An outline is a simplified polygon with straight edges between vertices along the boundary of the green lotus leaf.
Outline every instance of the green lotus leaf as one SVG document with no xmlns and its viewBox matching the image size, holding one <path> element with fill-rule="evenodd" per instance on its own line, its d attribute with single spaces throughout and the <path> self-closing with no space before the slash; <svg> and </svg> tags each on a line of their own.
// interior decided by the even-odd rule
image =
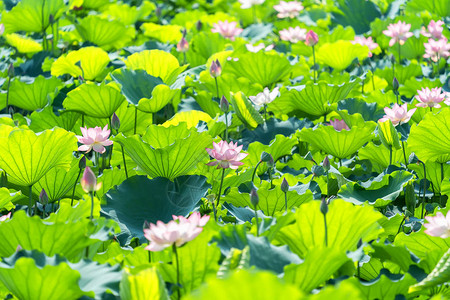
<svg viewBox="0 0 450 300">
<path fill-rule="evenodd" d="M 79 24 L 75 25 L 78 32 L 84 41 L 90 42 L 106 50 L 117 49 L 124 47 L 133 39 L 136 33 L 134 27 L 126 27 L 121 21 L 104 19 L 102 17 L 94 15 L 90 15 L 80 20 Z"/>
<path fill-rule="evenodd" d="M 110 190 L 106 193 L 107 205 L 102 206 L 102 212 L 116 220 L 121 227 L 121 233 L 116 237 L 123 243 L 128 243 L 132 237 L 137 237 L 143 240 L 144 236 L 142 229 L 145 221 L 155 223 L 159 220 L 166 222 L 172 220 L 172 215 L 181 215 L 186 216 L 194 209 L 209 187 L 204 177 L 196 176 L 184 176 L 175 178 L 173 182 L 165 178 L 161 178 L 149 179 L 145 176 L 133 176 L 126 180 L 118 186 Z M 126 197 L 127 201 L 123 201 Z"/>
<path fill-rule="evenodd" d="M 223 50 L 227 42 L 218 33 L 206 32 L 200 32 L 194 36 L 190 42 L 190 47 L 186 54 L 187 60 L 192 67 L 199 66 L 205 64 L 208 59 L 214 54 Z"/>
<path fill-rule="evenodd" d="M 175 81 L 178 75 L 182 73 L 187 67 L 187 65 L 183 66 L 179 66 L 179 63 L 175 56 L 167 52 L 160 50 L 144 50 L 144 51 L 132 54 L 133 55 L 128 56 L 125 62 L 126 67 L 132 70 L 144 70 L 150 75 L 154 77 L 159 77 L 162 81 L 168 85 L 172 85 Z"/>
<path fill-rule="evenodd" d="M 270 183 L 263 181 L 263 186 L 258 188 L 259 202 L 257 209 L 262 211 L 266 216 L 273 216 L 277 212 L 282 212 L 286 210 L 285 201 L 285 195 L 279 186 L 276 186 L 272 189 L 270 189 Z M 223 198 L 223 201 L 230 203 L 238 207 L 243 207 L 247 206 L 253 208 L 253 206 L 250 200 L 250 195 L 247 193 L 242 193 L 236 188 L 232 188 L 230 192 Z M 287 199 L 288 211 L 295 207 L 299 207 L 300 205 L 309 201 L 313 200 L 313 195 L 311 191 L 307 189 L 306 193 L 300 195 L 297 191 L 287 191 Z"/>
<path fill-rule="evenodd" d="M 246 270 L 242 270 L 234 273 L 229 277 L 225 279 L 209 278 L 203 286 L 196 292 L 184 298 L 187 300 L 207 300 L 213 298 L 217 300 L 239 299 L 252 300 L 292 299 L 301 299 L 304 295 L 295 285 L 284 283 L 272 273 L 268 272 L 251 272 Z"/>
<path fill-rule="evenodd" d="M 106 67 L 110 61 L 110 59 L 107 52 L 97 47 L 86 47 L 79 50 L 69 52 L 67 55 L 61 56 L 52 64 L 51 69 L 52 76 L 60 76 L 65 74 L 69 74 L 74 77 L 82 76 L 86 80 L 98 80 L 103 74 Z M 77 62 L 80 62 L 81 68 L 77 66 Z"/>
<path fill-rule="evenodd" d="M 114 140 L 123 146 L 128 155 L 131 157 L 142 170 L 152 177 L 164 177 L 172 180 L 179 176 L 193 174 L 196 164 L 208 158 L 205 148 L 211 145 L 212 139 L 207 133 L 197 133 L 195 128 L 188 130 L 186 125 L 181 124 L 178 126 L 172 126 L 167 128 L 160 126 L 150 126 L 142 139 L 137 135 L 126 137 L 121 134 L 117 136 Z"/>
<path fill-rule="evenodd" d="M 125 25 L 130 25 L 135 24 L 139 20 L 149 15 L 156 7 L 152 2 L 147 1 L 143 1 L 139 7 L 129 5 L 125 3 L 117 3 L 109 4 L 103 12 L 102 10 L 102 14 L 112 19 L 121 21 Z"/>
<path fill-rule="evenodd" d="M 153 23 L 145 23 L 141 25 L 145 36 L 155 39 L 164 43 L 178 43 L 181 39 L 183 37 L 182 33 L 183 27 L 176 25 L 161 25 Z"/>
<path fill-rule="evenodd" d="M 419 291 L 427 288 L 434 287 L 441 284 L 450 282 L 450 248 L 442 257 L 436 266 L 430 274 L 423 280 L 414 286 L 410 287 L 409 291 L 412 292 Z"/>
<path fill-rule="evenodd" d="M 417 265 L 418 259 L 409 251 L 403 246 L 397 246 L 380 242 L 375 242 L 370 245 L 375 251 L 371 254 L 371 258 L 376 258 L 380 259 L 382 263 L 388 262 L 392 262 L 396 264 L 400 267 L 403 272 L 407 272 L 411 265 Z"/>
<path fill-rule="evenodd" d="M 255 53 L 244 53 L 233 56 L 234 59 L 227 62 L 223 69 L 223 73 L 230 73 L 237 77 L 245 77 L 251 80 L 251 82 L 259 84 L 264 87 L 271 87 L 276 83 L 287 78 L 293 68 L 289 61 L 286 57 L 276 54 L 268 54 L 262 51 Z"/>
<path fill-rule="evenodd" d="M 410 80 L 416 81 L 416 77 L 422 75 L 422 70 L 420 66 L 416 63 L 411 62 L 408 66 L 398 65 L 395 66 L 395 76 L 399 82 L 399 83 L 406 84 L 407 81 Z M 375 74 L 385 79 L 389 83 L 389 87 L 392 88 L 392 84 L 394 76 L 392 68 L 386 68 L 382 69 L 376 69 Z M 417 89 L 413 91 L 415 95 Z M 399 90 L 403 91 L 404 87 Z M 402 96 L 404 94 L 401 92 Z"/>
<path fill-rule="evenodd" d="M 9 33 L 18 31 L 33 32 L 41 32 L 48 27 L 50 23 L 49 18 L 51 14 L 56 21 L 64 12 L 68 8 L 65 4 L 63 0 L 22 0 L 9 11 L 4 11 L 2 15 L 2 22 L 5 26 L 5 32 Z"/>
<path fill-rule="evenodd" d="M 230 101 L 235 111 L 237 117 L 246 125 L 251 128 L 256 128 L 260 124 L 264 122 L 263 118 L 261 116 L 258 111 L 254 108 L 252 103 L 248 99 L 241 91 L 235 94 L 231 93 L 230 97 Z"/>
<path fill-rule="evenodd" d="M 37 42 L 31 38 L 26 37 L 16 34 L 6 34 L 5 37 L 6 42 L 11 46 L 15 48 L 16 48 L 19 53 L 34 53 L 39 52 L 43 50 L 42 45 Z"/>
<path fill-rule="evenodd" d="M 138 104 L 138 109 L 145 112 L 152 113 L 156 113 L 169 103 L 174 99 L 179 99 L 181 95 L 181 90 L 177 89 L 178 90 L 172 90 L 169 86 L 162 84 L 155 86 L 152 92 L 152 98 L 141 98 Z"/>
<path fill-rule="evenodd" d="M 411 127 L 410 134 L 408 138 L 408 146 L 417 156 L 421 160 L 426 162 L 430 161 L 432 162 L 445 163 L 450 160 L 450 108 L 445 108 L 435 115 L 430 113 L 425 116 L 424 120 L 417 125 Z"/>
<path fill-rule="evenodd" d="M 16 80 L 11 83 L 10 92 L 9 104 L 19 107 L 26 110 L 32 111 L 44 108 L 47 104 L 52 103 L 54 98 L 58 92 L 61 87 L 61 81 L 58 79 L 53 77 L 51 78 L 46 78 L 41 75 L 36 78 L 33 83 L 29 84 Z"/>
<path fill-rule="evenodd" d="M 124 300 L 145 299 L 149 299 L 170 300 L 166 290 L 164 282 L 156 268 L 152 267 L 136 272 L 131 269 L 126 271 L 123 276 L 122 280 L 120 284 L 120 299 Z M 134 274 L 129 272 L 134 272 Z"/>
<path fill-rule="evenodd" d="M 409 2 L 408 2 L 406 6 L 406 10 L 408 11 L 419 12 L 427 11 L 431 13 L 434 13 L 444 18 L 450 15 L 450 4 L 448 1 L 444 0 L 424 1 L 417 0 L 413 0 Z"/>
<path fill-rule="evenodd" d="M 441 164 L 436 162 L 428 162 L 424 165 L 426 165 L 426 179 L 431 182 L 433 189 L 440 192 L 444 193 L 444 185 L 446 185 L 446 180 L 442 180 L 441 168 Z M 407 167 L 416 172 L 418 179 L 424 179 L 424 175 L 423 165 L 411 164 Z M 442 164 L 443 174 L 444 178 L 450 177 L 450 164 Z"/>
<path fill-rule="evenodd" d="M 373 142 L 369 143 L 358 151 L 358 156 L 361 160 L 366 159 L 371 161 L 375 170 L 381 172 L 389 166 L 390 155 L 390 151 L 385 147 L 381 145 L 375 145 Z M 402 150 L 393 149 L 393 160 L 392 158 L 393 163 L 403 161 L 403 154 Z"/>
<path fill-rule="evenodd" d="M 77 178 L 79 171 L 79 159 L 73 158 L 69 171 L 65 168 L 57 167 L 50 169 L 37 183 L 33 185 L 33 190 L 34 194 L 39 195 L 43 188 L 48 196 L 49 203 L 59 200 L 65 196 L 68 192 L 72 190 L 74 185 L 77 183 Z"/>
<path fill-rule="evenodd" d="M 344 281 L 337 286 L 331 285 L 327 285 L 316 294 L 312 294 L 310 297 L 310 300 L 318 300 L 341 299 L 363 299 L 360 292 L 358 288 L 354 287 L 351 283 Z"/>
<path fill-rule="evenodd" d="M 269 105 L 269 110 L 280 112 L 285 114 L 294 111 L 299 110 L 315 116 L 323 116 L 334 110 L 331 105 L 347 98 L 348 95 L 359 82 L 358 79 L 345 84 L 337 85 L 327 84 L 326 82 L 322 81 L 316 84 L 309 82 L 304 86 L 300 86 L 301 90 L 293 89 L 281 93 L 281 96 L 271 103 Z"/>
<path fill-rule="evenodd" d="M 73 133 L 70 133 L 63 129 L 56 128 L 52 130 L 46 130 L 38 135 L 30 130 L 14 130 L 6 137 L 0 137 L 0 166 L 8 175 L 8 180 L 16 184 L 24 186 L 31 186 L 43 177 L 48 171 L 54 167 L 64 167 L 69 168 L 72 161 L 72 152 L 77 150 L 76 138 Z"/>
<path fill-rule="evenodd" d="M 343 200 L 338 199 L 332 201 L 329 206 L 329 210 L 326 216 L 328 227 L 328 247 L 340 251 L 355 250 L 359 240 L 371 240 L 377 237 L 381 230 L 377 222 L 384 216 L 369 206 L 356 206 Z M 320 210 L 320 201 L 311 201 L 300 206 L 295 213 L 296 222 L 291 225 L 285 226 L 280 230 L 276 236 L 276 240 L 283 244 L 287 244 L 291 250 L 302 258 L 305 258 L 307 254 L 325 245 L 325 238 L 324 217 Z"/>
<path fill-rule="evenodd" d="M 343 265 L 350 259 L 344 253 L 338 249 L 328 248 L 317 248 L 307 254 L 304 261 L 298 265 L 290 265 L 285 268 L 285 274 L 284 278 L 287 283 L 296 284 L 302 291 L 309 292 L 316 288 L 327 280 Z"/>
<path fill-rule="evenodd" d="M 349 25 L 354 29 L 357 34 L 362 34 L 370 30 L 370 23 L 376 19 L 381 17 L 381 14 L 379 8 L 375 3 L 357 0 L 342 0 L 338 2 L 338 11 L 332 13 L 332 20 L 337 23 L 345 26 Z"/>
<path fill-rule="evenodd" d="M 400 140 L 398 136 L 399 135 L 396 129 L 392 123 L 390 119 L 387 119 L 389 120 L 383 122 L 379 121 L 378 124 L 377 130 L 381 141 L 384 146 L 389 149 L 395 149 L 399 150 L 403 147 L 400 144 Z"/>
<path fill-rule="evenodd" d="M 80 114 L 76 112 L 64 112 L 57 116 L 53 111 L 53 107 L 47 105 L 43 110 L 39 111 L 35 111 L 31 114 L 30 118 L 31 120 L 30 129 L 36 132 L 40 132 L 47 129 L 51 129 L 55 127 L 59 127 L 69 131 L 73 129 L 77 121 L 80 117 Z"/>
<path fill-rule="evenodd" d="M 366 202 L 377 207 L 384 207 L 398 197 L 403 190 L 404 186 L 414 177 L 411 173 L 401 170 L 403 171 L 396 171 L 390 174 L 381 174 L 371 180 L 362 183 L 352 182 L 342 186 L 338 194 L 342 199 L 355 204 L 361 204 Z"/>
<path fill-rule="evenodd" d="M 101 8 L 110 4 L 111 2 L 108 0 L 83 0 L 82 4 L 84 8 L 90 9 L 97 10 Z"/>
<path fill-rule="evenodd" d="M 125 97 L 116 89 L 103 83 L 100 86 L 93 83 L 85 83 L 68 93 L 66 98 L 63 103 L 64 108 L 68 110 L 80 112 L 92 117 L 101 118 L 107 118 L 111 117 L 124 101 Z"/>
<path fill-rule="evenodd" d="M 316 57 L 319 63 L 321 63 L 331 67 L 336 70 L 341 71 L 347 68 L 355 59 L 359 59 L 361 61 L 368 57 L 369 50 L 368 47 L 357 44 L 353 44 L 349 41 L 340 40 L 334 43 L 327 43 L 318 48 L 317 51 Z"/>
<path fill-rule="evenodd" d="M 183 122 L 186 123 L 188 128 L 196 127 L 200 121 L 207 123 L 211 121 L 211 117 L 207 114 L 201 111 L 195 110 L 191 110 L 187 111 L 184 111 L 176 113 L 170 120 L 168 120 L 161 125 L 165 126 L 163 127 L 176 126 Z"/>
<path fill-rule="evenodd" d="M 403 87 L 402 85 L 399 89 L 400 94 L 405 96 L 409 98 L 411 98 L 416 95 L 417 95 L 417 91 L 425 87 L 427 87 L 431 89 L 437 87 L 441 87 L 442 83 L 438 80 L 432 80 L 429 78 L 424 77 L 420 80 L 419 80 L 415 78 L 411 78 L 405 81 Z M 422 120 L 420 119 L 416 121 L 418 123 Z"/>
<path fill-rule="evenodd" d="M 198 91 L 196 95 L 194 95 L 195 100 L 202 110 L 209 114 L 212 118 L 216 117 L 217 114 L 221 114 L 222 112 L 220 109 L 219 105 L 216 101 L 212 101 L 211 98 L 211 93 L 204 91 Z"/>
<path fill-rule="evenodd" d="M 337 158 L 342 159 L 350 156 L 360 149 L 363 145 L 372 140 L 374 127 L 372 123 L 367 123 L 364 127 L 355 126 L 348 130 L 337 131 L 331 126 L 320 126 L 315 129 L 307 128 L 303 128 L 300 132 L 299 136 L 301 141 L 309 143 L 313 148 L 325 151 L 327 153 L 332 155 Z"/>
<path fill-rule="evenodd" d="M 20 191 L 16 192 L 12 192 L 12 191 L 4 187 L 3 187 L 1 188 L 0 189 L 0 211 L 3 210 L 8 210 L 8 211 L 14 208 L 16 206 L 12 203 L 16 202 L 23 197 L 21 192 Z"/>
<path fill-rule="evenodd" d="M 32 217 L 28 217 L 25 211 L 16 211 L 11 220 L 0 223 L 0 236 L 7 242 L 0 244 L 0 256 L 5 257 L 12 255 L 16 250 L 19 245 L 26 250 L 38 250 L 49 256 L 60 254 L 72 261 L 77 261 L 86 255 L 86 247 L 92 245 L 93 248 L 98 247 L 102 240 L 108 239 L 111 229 L 106 226 L 105 219 L 101 219 L 95 224 L 89 225 L 89 219 L 85 217 L 75 220 L 60 219 L 56 222 L 51 219 L 43 220 L 36 216 Z"/>
</svg>

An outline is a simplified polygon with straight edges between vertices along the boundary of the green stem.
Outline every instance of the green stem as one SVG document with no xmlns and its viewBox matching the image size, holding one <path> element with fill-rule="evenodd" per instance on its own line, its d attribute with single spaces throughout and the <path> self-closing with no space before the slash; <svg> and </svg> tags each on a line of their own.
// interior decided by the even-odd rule
<svg viewBox="0 0 450 300">
<path fill-rule="evenodd" d="M 439 200 L 440 198 L 440 205 L 443 206 L 442 199 L 442 183 L 444 180 L 444 164 L 442 163 L 440 163 L 441 179 L 440 189 L 439 193 L 440 197 Z"/>
<path fill-rule="evenodd" d="M 328 244 L 328 240 L 327 225 L 326 214 L 322 214 L 324 215 L 324 220 L 325 236 L 325 245 L 327 248 Z"/>
<path fill-rule="evenodd" d="M 389 165 L 392 165 L 392 162 L 393 150 L 391 145 L 389 149 L 390 153 L 390 156 Z"/>
<path fill-rule="evenodd" d="M 255 206 L 254 211 L 255 215 L 256 227 L 256 236 L 259 236 L 259 225 L 257 213 L 257 206 Z"/>
<path fill-rule="evenodd" d="M 91 209 L 90 216 L 90 220 L 93 220 L 94 206 L 94 193 L 92 192 L 90 192 L 91 202 Z"/>
<path fill-rule="evenodd" d="M 220 200 L 223 184 L 225 173 L 225 169 L 222 169 L 221 181 L 220 184 L 218 193 L 216 202 L 216 206 L 218 209 L 220 201 Z M 217 213 L 215 216 L 215 220 L 217 223 Z"/>
<path fill-rule="evenodd" d="M 396 94 L 396 102 L 399 106 L 399 95 L 398 91 L 394 94 Z"/>
<path fill-rule="evenodd" d="M 135 115 L 134 130 L 134 134 L 136 134 L 137 124 L 138 110 L 136 105 L 135 107 Z"/>
<path fill-rule="evenodd" d="M 272 168 L 269 167 L 268 170 L 268 174 L 271 187 L 271 190 L 274 186 L 273 185 L 273 180 L 271 170 Z"/>
<path fill-rule="evenodd" d="M 45 22 L 44 13 L 45 4 L 45 0 L 43 0 L 42 5 L 42 12 L 41 17 L 42 15 L 42 26 L 43 42 L 43 49 L 44 51 L 47 50 L 47 45 L 46 34 L 46 30 L 44 26 Z"/>
<path fill-rule="evenodd" d="M 252 11 L 253 19 L 253 23 L 255 24 L 257 23 L 256 10 L 256 6 L 254 5 L 252 5 Z"/>
<path fill-rule="evenodd" d="M 84 114 L 82 114 L 82 127 L 86 126 L 85 125 Z"/>
<path fill-rule="evenodd" d="M 285 208 L 286 214 L 288 211 L 288 201 L 287 194 L 285 191 Z"/>
<path fill-rule="evenodd" d="M 398 44 L 398 61 L 400 67 L 401 65 L 401 46 L 399 42 Z"/>
<path fill-rule="evenodd" d="M 228 125 L 227 116 L 227 112 L 225 112 L 225 126 L 226 124 L 225 133 L 225 141 L 229 140 L 228 139 Z"/>
<path fill-rule="evenodd" d="M 186 52 L 183 52 L 183 65 L 186 65 L 187 61 L 186 54 Z"/>
<path fill-rule="evenodd" d="M 252 181 L 253 183 L 257 170 L 257 169 L 262 162 L 261 159 L 257 164 L 253 172 L 252 177 Z"/>
<path fill-rule="evenodd" d="M 314 76 L 313 78 L 315 84 L 316 82 L 316 63 L 315 52 L 315 48 L 316 47 L 312 46 L 313 58 L 313 64 L 314 62 L 313 68 L 313 72 Z"/>
<path fill-rule="evenodd" d="M 11 78 L 12 77 L 8 76 L 8 84 L 7 88 L 6 101 L 6 114 L 10 113 L 9 112 L 9 102 L 10 86 Z M 11 118 L 13 117 L 11 114 Z"/>
<path fill-rule="evenodd" d="M 32 185 L 30 185 L 29 188 L 29 200 L 28 211 L 28 215 L 31 216 L 32 212 L 31 213 L 32 209 L 32 203 L 33 205 L 32 195 Z"/>
<path fill-rule="evenodd" d="M 172 246 L 172 249 L 175 256 L 176 263 L 176 267 L 177 285 L 177 295 L 178 295 L 177 299 L 179 300 L 181 299 L 180 288 L 180 272 L 179 259 L 177 251 L 177 246 L 176 248 L 175 242 Z"/>
<path fill-rule="evenodd" d="M 425 204 L 426 188 L 426 168 L 425 163 L 422 162 L 424 171 L 424 179 L 423 190 L 422 207 L 421 217 L 423 220 L 424 216 L 424 208 Z"/>
<path fill-rule="evenodd" d="M 122 151 L 122 155 L 124 167 L 126 177 L 128 180 L 128 175 L 126 163 L 124 151 L 124 147 L 122 145 L 121 147 Z"/>
<path fill-rule="evenodd" d="M 264 107 L 264 120 L 266 123 L 267 119 L 267 104 L 264 104 L 263 109 Z"/>
<path fill-rule="evenodd" d="M 397 236 L 399 234 L 403 224 L 406 218 L 406 215 L 405 215 L 402 220 L 398 229 Z"/>
<path fill-rule="evenodd" d="M 408 163 L 406 155 L 405 145 L 403 141 L 402 142 L 402 146 L 403 154 L 405 162 L 405 165 L 407 169 Z"/>
<path fill-rule="evenodd" d="M 80 169 L 75 182 L 74 184 L 71 200 L 71 206 L 73 206 L 74 200 L 74 196 L 76 188 L 76 186 L 81 175 L 82 169 Z"/>
<path fill-rule="evenodd" d="M 213 79 L 215 79 L 216 91 L 216 96 L 219 100 L 220 99 L 219 96 L 219 90 L 218 81 L 216 77 Z"/>
<path fill-rule="evenodd" d="M 374 76 L 375 71 L 374 68 L 370 62 L 369 60 L 369 64 L 372 70 L 372 75 L 371 82 L 372 80 L 373 91 L 375 91 L 375 87 Z"/>
</svg>

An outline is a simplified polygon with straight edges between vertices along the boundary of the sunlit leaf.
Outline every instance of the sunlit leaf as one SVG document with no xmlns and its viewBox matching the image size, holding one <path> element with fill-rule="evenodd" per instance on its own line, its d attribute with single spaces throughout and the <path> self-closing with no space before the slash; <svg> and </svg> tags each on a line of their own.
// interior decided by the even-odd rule
<svg viewBox="0 0 450 300">
<path fill-rule="evenodd" d="M 176 25 L 161 25 L 153 23 L 144 23 L 141 27 L 144 32 L 145 36 L 158 40 L 165 43 L 176 43 L 180 41 L 183 35 L 182 34 L 183 27 Z"/>
<path fill-rule="evenodd" d="M 156 268 L 152 268 L 144 269 L 137 272 L 130 269 L 125 272 L 120 285 L 120 299 L 127 300 L 141 299 L 164 300 L 168 300 L 169 298 L 167 292 L 165 288 L 164 282 L 161 277 Z"/>
<path fill-rule="evenodd" d="M 19 53 L 34 53 L 39 52 L 43 50 L 42 45 L 38 43 L 32 39 L 27 37 L 21 36 L 17 34 L 7 34 L 6 36 L 5 34 L 5 39 L 8 44 L 13 47 L 16 48 Z"/>
<path fill-rule="evenodd" d="M 327 43 L 318 48 L 317 51 L 316 57 L 319 63 L 321 63 L 331 67 L 339 71 L 346 69 L 353 61 L 355 59 L 363 60 L 368 57 L 368 47 L 362 46 L 358 44 L 353 44 L 349 41 L 340 40 L 334 43 Z"/>
</svg>

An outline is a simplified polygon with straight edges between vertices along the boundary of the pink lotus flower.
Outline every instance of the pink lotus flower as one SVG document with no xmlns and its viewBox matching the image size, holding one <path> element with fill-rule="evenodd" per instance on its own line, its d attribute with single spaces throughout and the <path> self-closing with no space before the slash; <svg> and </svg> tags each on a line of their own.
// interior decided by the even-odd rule
<svg viewBox="0 0 450 300">
<path fill-rule="evenodd" d="M 250 8 L 254 5 L 264 4 L 265 0 L 238 0 L 241 5 L 240 9 L 246 9 Z"/>
<path fill-rule="evenodd" d="M 386 114 L 385 116 L 378 121 L 382 122 L 387 121 L 389 118 L 394 126 L 395 126 L 409 122 L 409 121 L 416 110 L 416 108 L 412 109 L 408 111 L 407 108 L 407 104 L 403 104 L 402 106 L 397 105 L 399 104 L 394 104 L 394 108 L 385 107 L 384 110 Z"/>
<path fill-rule="evenodd" d="M 359 44 L 363 46 L 367 46 L 369 49 L 370 50 L 368 55 L 368 57 L 372 57 L 373 54 L 370 51 L 377 49 L 379 46 L 376 42 L 373 41 L 372 37 L 367 37 L 369 38 L 363 37 L 355 36 L 354 41 L 352 41 L 352 44 Z"/>
<path fill-rule="evenodd" d="M 341 131 L 344 129 L 347 130 L 349 130 L 349 128 L 347 124 L 346 124 L 344 120 L 334 119 L 335 120 L 330 120 L 330 124 L 335 130 L 340 132 Z"/>
<path fill-rule="evenodd" d="M 97 191 L 101 188 L 102 184 L 101 182 L 97 184 L 97 180 L 96 176 L 92 170 L 91 171 L 90 167 L 86 167 L 84 171 L 83 176 L 80 182 L 82 189 L 87 193 L 89 193 Z"/>
<path fill-rule="evenodd" d="M 218 33 L 220 34 L 225 38 L 227 38 L 234 42 L 236 36 L 237 36 L 244 30 L 242 29 L 237 27 L 237 22 L 230 22 L 226 21 L 218 21 L 218 23 L 213 24 L 213 28 L 210 30 L 214 33 Z"/>
<path fill-rule="evenodd" d="M 81 136 L 76 136 L 79 142 L 83 144 L 78 149 L 78 151 L 86 151 L 86 153 L 90 152 L 92 149 L 96 152 L 103 154 L 106 150 L 105 146 L 109 146 L 113 144 L 113 141 L 109 140 L 108 138 L 110 134 L 110 130 L 108 130 L 108 124 L 103 129 L 100 127 L 90 128 L 88 129 L 84 127 L 80 128 L 83 135 Z"/>
<path fill-rule="evenodd" d="M 214 60 L 213 60 L 210 67 L 210 75 L 214 78 L 216 78 L 220 76 L 222 72 L 222 68 L 220 63 L 218 59 Z"/>
<path fill-rule="evenodd" d="M 187 52 L 189 48 L 189 44 L 187 40 L 186 41 L 185 37 L 182 37 L 182 38 L 179 43 L 178 43 L 176 47 L 177 47 L 177 51 L 180 52 Z"/>
<path fill-rule="evenodd" d="M 388 25 L 388 29 L 383 31 L 383 32 L 386 36 L 391 37 L 391 39 L 388 46 L 392 47 L 395 43 L 399 42 L 401 46 L 402 45 L 403 45 L 408 38 L 413 36 L 413 33 L 409 32 L 410 28 L 411 28 L 411 24 L 406 24 L 405 22 L 399 21 L 395 24 L 390 24 Z"/>
<path fill-rule="evenodd" d="M 435 216 L 428 216 L 424 218 L 430 223 L 425 223 L 424 225 L 426 229 L 424 232 L 429 235 L 432 236 L 444 238 L 444 239 L 450 237 L 450 211 L 448 211 L 446 216 L 444 216 L 441 212 L 437 212 Z"/>
<path fill-rule="evenodd" d="M 0 216 L 0 222 L 2 222 L 10 219 L 11 215 L 11 212 L 8 213 L 8 214 Z"/>
<path fill-rule="evenodd" d="M 246 47 L 248 51 L 256 53 L 257 52 L 264 49 L 264 51 L 269 51 L 273 49 L 274 47 L 274 45 L 272 44 L 266 47 L 263 43 L 261 43 L 255 46 L 251 44 L 246 44 Z"/>
<path fill-rule="evenodd" d="M 417 91 L 418 95 L 416 99 L 421 102 L 415 105 L 418 107 L 434 107 L 439 108 L 442 106 L 438 103 L 441 103 L 445 98 L 445 93 L 441 93 L 441 88 L 434 88 L 430 90 L 430 88 L 426 87 L 421 90 Z"/>
<path fill-rule="evenodd" d="M 229 144 L 225 141 L 221 141 L 218 143 L 213 142 L 213 149 L 206 148 L 206 150 L 210 156 L 217 160 L 216 161 L 212 161 L 207 164 L 209 166 L 217 166 L 218 170 L 220 168 L 226 169 L 227 168 L 236 169 L 243 164 L 241 160 L 245 158 L 248 154 L 244 153 L 240 153 L 243 146 L 237 146 L 237 143 L 230 142 Z"/>
<path fill-rule="evenodd" d="M 0 23 L 0 35 L 4 35 L 3 34 L 5 30 L 5 27 L 3 23 Z"/>
<path fill-rule="evenodd" d="M 444 22 L 440 20 L 437 21 L 431 20 L 427 28 L 428 30 L 425 29 L 425 27 L 422 27 L 421 34 L 426 37 L 433 38 L 437 40 L 441 39 L 444 36 L 442 35 L 443 29 L 442 25 L 444 25 Z"/>
<path fill-rule="evenodd" d="M 272 92 L 266 87 L 267 88 L 264 88 L 263 92 L 259 93 L 255 96 L 249 96 L 249 99 L 256 105 L 263 105 L 268 104 L 275 100 L 275 99 L 279 94 L 279 89 L 278 87 L 274 88 Z"/>
<path fill-rule="evenodd" d="M 296 26 L 295 28 L 290 27 L 287 29 L 282 30 L 279 32 L 281 40 L 288 41 L 292 43 L 296 43 L 300 41 L 302 41 L 306 39 L 306 34 L 307 30 L 299 27 L 300 26 Z"/>
<path fill-rule="evenodd" d="M 205 216 L 201 217 L 200 213 L 194 212 L 191 216 L 187 218 L 180 216 L 173 216 L 173 220 L 166 224 L 161 221 L 157 221 L 156 225 L 151 223 L 149 228 L 144 229 L 144 235 L 150 243 L 145 249 L 151 251 L 160 251 L 173 245 L 179 247 L 194 239 L 202 232 L 203 228 L 209 220 L 210 216 Z"/>
<path fill-rule="evenodd" d="M 431 39 L 428 40 L 428 43 L 424 43 L 426 53 L 422 56 L 425 58 L 429 58 L 433 61 L 435 62 L 439 61 L 440 58 L 446 58 L 450 56 L 450 44 L 447 39 L 444 37 L 439 40 L 435 40 Z"/>
<path fill-rule="evenodd" d="M 273 8 L 278 12 L 277 17 L 280 18 L 285 18 L 290 17 L 288 18 L 293 18 L 299 15 L 299 12 L 304 8 L 301 3 L 302 2 L 292 1 L 288 2 L 282 1 L 281 0 L 279 4 L 274 6 Z"/>
<path fill-rule="evenodd" d="M 318 35 L 312 30 L 310 30 L 306 35 L 305 40 L 305 44 L 308 46 L 314 46 L 318 43 L 319 39 Z"/>
</svg>

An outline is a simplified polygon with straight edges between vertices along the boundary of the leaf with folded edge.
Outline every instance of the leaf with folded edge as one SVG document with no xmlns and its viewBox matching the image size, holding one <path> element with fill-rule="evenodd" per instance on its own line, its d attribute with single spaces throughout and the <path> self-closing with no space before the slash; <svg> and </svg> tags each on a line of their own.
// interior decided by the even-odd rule
<svg viewBox="0 0 450 300">
<path fill-rule="evenodd" d="M 436 266 L 428 276 L 423 280 L 414 286 L 410 287 L 409 292 L 414 292 L 429 288 L 434 287 L 438 285 L 450 282 L 450 248 L 441 258 Z"/>
<path fill-rule="evenodd" d="M 30 115 L 31 123 L 29 128 L 36 132 L 40 132 L 47 129 L 51 129 L 55 127 L 59 127 L 69 131 L 73 130 L 75 125 L 77 121 L 81 115 L 76 112 L 62 112 L 57 116 L 53 111 L 53 106 L 46 106 L 43 110 L 39 111 L 35 111 Z"/>
<path fill-rule="evenodd" d="M 125 300 L 146 299 L 150 299 L 169 300 L 169 298 L 165 286 L 164 282 L 156 268 L 152 267 L 141 270 L 131 269 L 126 269 L 123 276 L 122 280 L 120 284 L 120 299 Z"/>
<path fill-rule="evenodd" d="M 317 49 L 316 57 L 319 63 L 327 65 L 331 67 L 336 70 L 340 71 L 346 69 L 355 59 L 359 59 L 361 61 L 368 57 L 369 50 L 368 47 L 357 44 L 353 44 L 349 41 L 340 40 L 333 43 L 326 43 L 321 46 Z"/>
<path fill-rule="evenodd" d="M 63 103 L 63 106 L 66 110 L 79 112 L 95 118 L 110 118 L 113 114 L 125 100 L 125 97 L 116 89 L 104 83 L 97 85 L 93 83 L 84 83 L 75 89 L 69 92 Z"/>
<path fill-rule="evenodd" d="M 5 37 L 6 42 L 11 46 L 15 48 L 20 53 L 34 53 L 39 52 L 43 50 L 42 45 L 37 42 L 31 38 L 22 36 L 17 34 L 6 34 Z"/>
<path fill-rule="evenodd" d="M 231 93 L 230 97 L 230 101 L 235 111 L 237 117 L 246 125 L 251 128 L 256 128 L 260 124 L 264 122 L 264 121 L 259 112 L 254 108 L 252 104 L 248 99 L 241 91 L 235 94 Z"/>
<path fill-rule="evenodd" d="M 51 169 L 58 166 L 69 168 L 72 161 L 72 153 L 77 150 L 77 141 L 75 135 L 59 128 L 51 130 L 46 130 L 38 135 L 32 131 L 22 129 L 14 130 L 6 137 L 0 137 L 0 166 L 8 175 L 8 179 L 13 183 L 25 186 L 31 186 L 39 180 Z"/>
<path fill-rule="evenodd" d="M 0 188 L 0 211 L 3 210 L 8 210 L 8 211 L 14 208 L 15 206 L 13 203 L 24 197 L 20 191 L 16 192 L 13 192 L 4 187 Z"/>
<path fill-rule="evenodd" d="M 33 83 L 29 84 L 17 80 L 11 81 L 9 104 L 19 107 L 26 110 L 32 111 L 43 108 L 48 104 L 52 103 L 54 98 L 58 92 L 62 85 L 60 80 L 54 77 L 50 78 L 46 78 L 41 75 L 35 79 Z"/>
</svg>

